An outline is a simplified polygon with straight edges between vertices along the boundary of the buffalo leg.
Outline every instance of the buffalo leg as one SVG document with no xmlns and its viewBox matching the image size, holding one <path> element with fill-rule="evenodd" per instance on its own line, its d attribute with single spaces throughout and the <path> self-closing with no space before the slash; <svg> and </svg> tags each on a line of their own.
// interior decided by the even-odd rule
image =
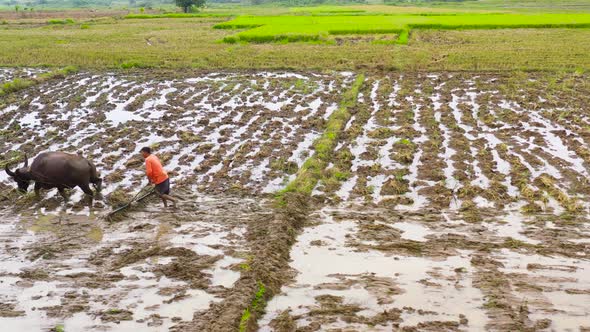
<svg viewBox="0 0 590 332">
<path fill-rule="evenodd" d="M 66 194 L 65 189 L 64 187 L 58 187 L 58 191 L 60 195 L 64 198 L 65 201 L 68 201 L 69 199 L 68 195 Z"/>
<path fill-rule="evenodd" d="M 96 179 L 92 179 L 91 181 L 96 191 L 99 192 L 102 190 L 102 179 L 100 178 L 94 178 Z"/>
<path fill-rule="evenodd" d="M 37 182 L 35 182 L 34 191 L 37 198 L 41 197 L 40 196 L 41 184 Z"/>
<path fill-rule="evenodd" d="M 93 202 L 93 197 L 94 193 L 90 187 L 89 184 L 84 184 L 79 186 L 83 191 L 86 195 L 86 198 L 89 206 L 91 207 Z"/>
<path fill-rule="evenodd" d="M 79 186 L 86 195 L 93 196 L 94 194 L 94 193 L 90 187 L 89 184 L 84 184 Z"/>
</svg>

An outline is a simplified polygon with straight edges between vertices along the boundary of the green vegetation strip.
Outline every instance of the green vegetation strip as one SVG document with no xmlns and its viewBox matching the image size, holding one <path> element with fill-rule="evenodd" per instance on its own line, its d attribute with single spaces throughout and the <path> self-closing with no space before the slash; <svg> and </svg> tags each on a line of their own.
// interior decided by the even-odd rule
<svg viewBox="0 0 590 332">
<path fill-rule="evenodd" d="M 279 244 L 275 247 L 283 250 L 278 254 L 283 258 L 274 261 L 283 262 L 285 268 L 287 268 L 290 246 L 295 242 L 296 232 L 303 224 L 300 219 L 305 219 L 308 212 L 306 204 L 299 200 L 307 201 L 313 189 L 320 179 L 324 170 L 332 157 L 339 135 L 351 117 L 349 109 L 355 106 L 360 89 L 365 79 L 363 74 L 357 76 L 351 87 L 344 95 L 337 110 L 329 117 L 323 135 L 314 142 L 313 146 L 315 153 L 305 161 L 294 180 L 283 190 L 278 193 L 276 197 L 278 204 L 278 211 L 285 226 L 277 228 L 280 236 L 265 235 L 270 239 L 275 238 Z M 268 299 L 279 291 L 281 284 L 276 284 L 279 279 L 276 275 L 271 277 L 272 273 L 261 273 L 265 270 L 263 261 L 256 263 L 259 267 L 253 269 L 258 275 L 254 277 L 257 282 L 256 292 L 242 313 L 239 323 L 238 330 L 242 332 L 253 331 L 256 325 L 256 320 L 264 311 Z M 249 272 L 251 268 L 248 263 L 244 271 Z M 279 269 L 276 265 L 271 269 L 276 273 Z M 270 249 L 274 246 L 267 243 Z"/>
<path fill-rule="evenodd" d="M 365 79 L 364 75 L 360 73 L 356 78 L 350 89 L 344 95 L 339 107 L 329 118 L 324 133 L 313 143 L 314 155 L 305 161 L 294 180 L 288 184 L 284 190 L 280 191 L 277 195 L 278 202 L 284 204 L 284 198 L 285 194 L 293 192 L 310 195 L 316 185 L 321 178 L 322 171 L 325 169 L 332 158 L 337 141 L 340 134 L 351 116 L 348 108 L 355 107 L 359 91 Z"/>
<path fill-rule="evenodd" d="M 239 329 L 240 332 L 244 332 L 247 331 L 249 322 L 252 316 L 251 312 L 256 312 L 260 311 L 264 308 L 265 304 L 265 298 L 266 289 L 263 283 L 259 281 L 258 284 L 258 290 L 254 297 L 250 306 L 244 309 L 240 322 Z"/>
<path fill-rule="evenodd" d="M 123 17 L 129 19 L 146 19 L 167 18 L 187 18 L 210 17 L 227 17 L 234 16 L 230 14 L 214 13 L 168 13 L 164 14 L 130 14 Z"/>
<path fill-rule="evenodd" d="M 76 67 L 69 66 L 62 69 L 46 73 L 40 74 L 37 77 L 29 79 L 20 79 L 18 78 L 0 85 L 0 97 L 15 92 L 22 90 L 35 85 L 49 80 L 58 78 L 62 78 L 78 71 Z"/>
<path fill-rule="evenodd" d="M 255 43 L 309 41 L 325 40 L 328 35 L 358 34 L 399 34 L 399 43 L 407 43 L 409 30 L 416 29 L 455 30 L 490 29 L 556 28 L 590 28 L 590 14 L 489 14 L 454 15 L 437 14 L 427 15 L 421 14 L 399 15 L 364 15 L 352 16 L 342 15 L 320 16 L 242 16 L 230 21 L 217 24 L 213 28 L 222 29 L 250 29 L 248 30 L 226 37 L 222 40 L 227 43 L 244 42 L 251 42 Z"/>
<path fill-rule="evenodd" d="M 50 19 L 50 20 L 46 22 L 51 25 L 60 25 L 73 24 L 76 22 L 72 19 L 68 18 L 66 19 Z"/>
</svg>

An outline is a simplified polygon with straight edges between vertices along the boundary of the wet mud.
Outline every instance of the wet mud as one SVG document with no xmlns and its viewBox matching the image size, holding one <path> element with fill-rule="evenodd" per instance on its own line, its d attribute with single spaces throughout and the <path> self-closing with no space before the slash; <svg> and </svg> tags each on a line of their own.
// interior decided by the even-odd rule
<svg viewBox="0 0 590 332">
<path fill-rule="evenodd" d="M 33 78 L 41 73 L 47 72 L 48 70 L 35 68 L 36 69 L 28 68 L 12 68 L 0 67 L 0 84 L 6 83 L 18 79 L 24 79 Z"/>
<path fill-rule="evenodd" d="M 590 270 L 588 231 L 587 160 L 582 153 L 588 137 L 583 127 L 585 115 L 582 95 L 589 87 L 583 78 L 570 78 L 566 85 L 577 93 L 554 89 L 542 90 L 549 83 L 536 77 L 516 82 L 511 78 L 492 75 L 439 74 L 424 75 L 405 74 L 368 78 L 356 109 L 336 149 L 330 174 L 339 174 L 340 183 L 327 176 L 313 192 L 319 209 L 309 215 L 309 222 L 292 249 L 290 266 L 298 273 L 268 305 L 266 314 L 260 322 L 261 331 L 482 331 L 574 331 L 588 329 L 588 307 L 579 304 L 587 302 L 588 278 L 578 272 Z"/>
<path fill-rule="evenodd" d="M 376 208 L 367 209 L 361 205 L 337 208 L 326 207 L 312 214 L 309 219 L 311 224 L 305 228 L 292 249 L 290 267 L 296 271 L 296 276 L 268 303 L 266 315 L 260 321 L 261 331 L 322 331 L 326 330 L 381 331 L 401 330 L 406 331 L 512 331 L 516 330 L 537 331 L 575 331 L 587 325 L 588 307 L 582 304 L 590 300 L 586 291 L 590 284 L 587 274 L 590 269 L 590 251 L 587 245 L 577 246 L 567 240 L 560 241 L 544 231 L 546 225 L 519 212 L 484 218 L 476 224 L 465 220 L 459 212 L 446 212 L 441 215 L 405 212 Z M 565 232 L 588 238 L 587 227 L 579 224 L 561 227 Z"/>
<path fill-rule="evenodd" d="M 324 122 L 337 107 L 338 97 L 350 83 L 352 75 L 345 74 L 330 74 L 264 73 L 208 73 L 193 77 L 176 77 L 167 79 L 163 76 L 100 74 L 82 73 L 70 76 L 61 81 L 42 84 L 34 90 L 28 90 L 10 96 L 0 114 L 4 136 L 0 149 L 5 152 L 5 158 L 14 155 L 22 157 L 25 152 L 31 157 L 44 150 L 59 150 L 83 155 L 95 163 L 100 173 L 105 176 L 105 196 L 115 191 L 127 191 L 140 185 L 143 179 L 143 162 L 137 153 L 142 146 L 151 146 L 163 162 L 175 183 L 210 193 L 241 191 L 257 194 L 275 192 L 293 178 L 293 173 L 309 155 L 312 142 L 321 134 Z M 0 181 L 6 181 L 6 175 L 1 175 Z"/>
<path fill-rule="evenodd" d="M 268 208 L 264 202 L 238 197 L 212 197 L 208 196 L 190 197 L 187 193 L 187 198 L 176 211 L 167 211 L 158 206 L 159 202 L 153 201 L 127 215 L 125 222 L 109 223 L 99 218 L 62 213 L 56 214 L 24 213 L 17 217 L 3 211 L 1 289 L 1 312 L 3 327 L 13 330 L 48 330 L 60 325 L 67 331 L 90 330 L 127 331 L 131 329 L 146 331 L 162 331 L 191 320 L 208 309 L 212 303 L 222 301 L 230 292 L 249 256 L 249 249 L 245 235 L 249 223 L 266 218 Z"/>
<path fill-rule="evenodd" d="M 67 204 L 53 190 L 38 197 L 17 194 L 7 176 L 0 174 L 0 290 L 0 321 L 10 330 L 50 330 L 63 325 L 65 330 L 220 331 L 242 329 L 249 331 L 574 331 L 590 329 L 590 256 L 590 238 L 588 177 L 590 158 L 587 108 L 590 91 L 587 77 L 576 75 L 558 78 L 543 74 L 509 75 L 457 73 L 368 75 L 329 164 L 310 198 L 295 195 L 286 200 L 287 206 L 278 206 L 271 197 L 297 175 L 298 168 L 314 153 L 312 145 L 355 76 L 350 73 L 187 73 L 183 75 L 136 73 L 81 73 L 8 95 L 0 107 L 2 163 L 16 163 L 25 151 L 31 156 L 48 149 L 79 153 L 93 160 L 105 178 L 105 192 L 88 207 L 78 189 Z M 143 145 L 153 146 L 172 176 L 174 193 L 182 199 L 178 211 L 165 210 L 156 198 L 135 206 L 114 223 L 103 220 L 106 212 L 129 199 L 143 181 L 143 162 L 135 153 Z"/>
</svg>

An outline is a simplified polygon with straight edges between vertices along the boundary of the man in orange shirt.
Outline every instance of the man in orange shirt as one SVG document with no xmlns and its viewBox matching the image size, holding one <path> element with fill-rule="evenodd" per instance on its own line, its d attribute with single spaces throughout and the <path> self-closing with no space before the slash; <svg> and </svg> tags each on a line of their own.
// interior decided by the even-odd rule
<svg viewBox="0 0 590 332">
<path fill-rule="evenodd" d="M 151 148 L 147 147 L 143 147 L 140 151 L 146 163 L 146 174 L 150 183 L 154 184 L 156 192 L 162 200 L 165 207 L 167 207 L 167 201 L 171 201 L 175 209 L 176 207 L 176 199 L 170 196 L 170 183 L 169 178 L 167 174 L 163 168 L 161 163 L 158 157 L 152 154 Z"/>
</svg>

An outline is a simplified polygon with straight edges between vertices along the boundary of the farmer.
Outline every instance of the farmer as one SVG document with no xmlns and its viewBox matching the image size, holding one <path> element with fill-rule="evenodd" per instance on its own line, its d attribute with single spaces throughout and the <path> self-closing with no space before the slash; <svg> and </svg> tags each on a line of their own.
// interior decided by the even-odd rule
<svg viewBox="0 0 590 332">
<path fill-rule="evenodd" d="M 151 148 L 147 147 L 143 147 L 140 151 L 146 163 L 146 174 L 150 183 L 154 184 L 156 192 L 162 200 L 165 207 L 167 207 L 167 201 L 171 201 L 175 209 L 176 207 L 176 199 L 170 196 L 170 183 L 169 178 L 167 174 L 164 170 L 160 161 L 158 157 L 152 154 Z"/>
</svg>

